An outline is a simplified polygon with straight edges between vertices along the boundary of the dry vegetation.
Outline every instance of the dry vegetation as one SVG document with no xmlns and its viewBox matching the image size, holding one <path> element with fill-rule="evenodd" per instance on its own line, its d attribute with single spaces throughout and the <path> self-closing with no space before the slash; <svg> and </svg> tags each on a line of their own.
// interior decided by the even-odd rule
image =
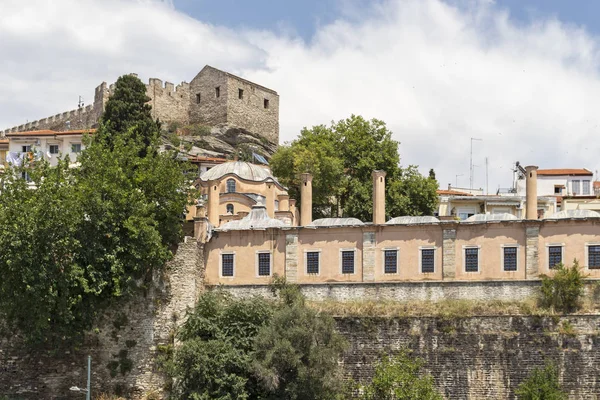
<svg viewBox="0 0 600 400">
<path fill-rule="evenodd" d="M 390 301 L 361 301 L 341 302 L 335 301 L 309 302 L 310 306 L 321 312 L 328 313 L 336 317 L 441 317 L 445 318 L 456 317 L 483 316 L 510 315 L 530 315 L 547 316 L 560 314 L 553 310 L 541 307 L 538 299 L 532 298 L 525 301 L 509 301 L 459 300 L 423 301 L 406 302 Z M 576 314 L 583 314 L 598 313 L 600 305 L 591 298 L 586 298 Z"/>
</svg>

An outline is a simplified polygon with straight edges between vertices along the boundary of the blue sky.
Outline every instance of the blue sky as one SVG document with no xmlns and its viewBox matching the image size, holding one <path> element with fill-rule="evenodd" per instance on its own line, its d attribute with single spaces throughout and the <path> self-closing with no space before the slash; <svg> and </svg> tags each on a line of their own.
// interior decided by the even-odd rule
<svg viewBox="0 0 600 400">
<path fill-rule="evenodd" d="M 239 27 L 272 30 L 284 30 L 296 34 L 309 41 L 318 27 L 329 23 L 341 16 L 348 17 L 344 9 L 351 5 L 357 9 L 364 9 L 375 0 L 220 0 L 172 0 L 175 8 L 196 19 L 233 28 Z M 557 18 L 564 22 L 583 27 L 595 36 L 600 33 L 598 18 L 600 14 L 600 0 L 496 0 L 495 4 L 499 8 L 508 10 L 512 19 L 516 22 L 525 24 L 543 18 Z M 464 6 L 472 2 L 466 0 L 452 0 L 453 3 Z"/>
<path fill-rule="evenodd" d="M 475 187 L 485 187 L 485 158 L 489 160 L 489 191 L 510 186 L 514 161 L 546 168 L 586 168 L 600 171 L 600 27 L 594 19 L 600 14 L 600 0 L 299 0 L 0 0 L 0 130 L 75 109 L 80 95 L 88 105 L 94 99 L 94 88 L 104 81 L 112 84 L 120 75 L 136 72 L 143 81 L 154 78 L 174 83 L 189 82 L 207 63 L 273 89 L 280 94 L 280 144 L 295 139 L 302 128 L 332 122 L 356 114 L 385 121 L 400 145 L 401 164 L 418 166 L 423 174 L 433 167 L 443 187 L 449 183 L 468 184 L 470 138 L 483 138 L 474 145 Z"/>
</svg>

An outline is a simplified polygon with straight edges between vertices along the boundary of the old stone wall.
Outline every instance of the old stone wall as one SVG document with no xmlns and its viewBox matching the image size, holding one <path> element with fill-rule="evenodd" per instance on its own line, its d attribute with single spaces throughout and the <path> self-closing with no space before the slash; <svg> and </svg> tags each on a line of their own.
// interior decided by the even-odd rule
<svg viewBox="0 0 600 400">
<path fill-rule="evenodd" d="M 252 132 L 258 133 L 269 140 L 273 143 L 278 143 L 279 135 L 279 97 L 276 92 L 236 77 L 229 75 L 227 81 L 228 100 L 227 105 L 227 123 L 237 126 L 243 127 Z"/>
<path fill-rule="evenodd" d="M 344 283 L 310 284 L 301 284 L 300 287 L 303 293 L 310 301 L 324 301 L 329 300 L 340 301 L 437 301 L 445 299 L 519 301 L 528 299 L 537 294 L 539 290 L 540 281 L 445 281 L 411 282 Z M 219 287 L 237 297 L 246 297 L 257 295 L 268 297 L 272 295 L 268 285 L 225 285 Z M 589 286 L 593 286 L 592 281 Z M 210 288 L 214 286 L 206 286 Z"/>
<path fill-rule="evenodd" d="M 202 281 L 202 246 L 190 237 L 185 242 L 180 244 L 175 257 L 161 276 L 156 276 L 154 284 L 145 295 L 131 301 L 114 304 L 98 323 L 97 328 L 88 333 L 82 347 L 62 349 L 46 348 L 33 349 L 24 346 L 19 336 L 0 339 L 0 395 L 7 395 L 11 399 L 80 399 L 82 395 L 68 391 L 71 386 L 85 387 L 87 354 L 92 356 L 92 389 L 94 394 L 105 393 L 122 393 L 131 398 L 140 398 L 151 393 L 163 392 L 164 379 L 156 364 L 156 357 L 166 345 L 173 342 L 175 329 L 183 320 L 187 308 L 195 305 Z"/>
<path fill-rule="evenodd" d="M 424 361 L 424 369 L 432 375 L 436 385 L 447 399 L 466 399 L 473 400 L 496 399 L 516 399 L 514 391 L 534 368 L 543 366 L 546 361 L 554 362 L 560 369 L 560 380 L 570 399 L 600 399 L 600 316 L 568 316 L 560 318 L 540 317 L 508 317 L 490 316 L 450 319 L 432 318 L 372 319 L 337 319 L 338 329 L 349 340 L 349 347 L 343 358 L 343 364 L 348 375 L 358 381 L 366 382 L 373 374 L 373 365 L 383 353 L 391 354 L 401 349 L 406 349 Z"/>
<path fill-rule="evenodd" d="M 227 73 L 209 67 L 205 67 L 190 83 L 190 95 L 189 118 L 191 122 L 209 126 L 214 126 L 227 123 L 227 103 L 228 99 L 227 82 Z"/>
<path fill-rule="evenodd" d="M 151 99 L 150 104 L 152 107 L 152 117 L 159 120 L 164 123 L 176 121 L 182 124 L 189 124 L 189 113 L 190 99 L 189 84 L 184 82 L 176 86 L 169 82 L 165 82 L 164 87 L 161 80 L 152 78 L 146 86 L 147 90 L 147 96 Z"/>
</svg>

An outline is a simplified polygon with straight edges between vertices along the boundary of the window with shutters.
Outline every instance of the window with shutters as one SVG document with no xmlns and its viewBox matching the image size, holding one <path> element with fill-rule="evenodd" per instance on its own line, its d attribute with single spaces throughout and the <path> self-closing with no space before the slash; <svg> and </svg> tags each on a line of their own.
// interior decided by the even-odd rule
<svg viewBox="0 0 600 400">
<path fill-rule="evenodd" d="M 465 272 L 479 272 L 479 248 L 475 247 L 468 247 L 464 249 Z"/>
<path fill-rule="evenodd" d="M 271 253 L 269 252 L 260 252 L 257 254 L 258 272 L 258 276 L 270 276 L 271 274 Z"/>
<path fill-rule="evenodd" d="M 600 269 L 600 245 L 588 245 L 587 248 L 588 269 Z"/>
<path fill-rule="evenodd" d="M 341 268 L 342 274 L 353 274 L 355 269 L 354 260 L 355 262 L 355 251 L 353 250 L 342 250 L 341 253 Z"/>
<path fill-rule="evenodd" d="M 396 274 L 398 271 L 398 249 L 386 249 L 383 251 L 384 259 L 384 274 Z"/>
<path fill-rule="evenodd" d="M 517 271 L 517 254 L 518 248 L 515 246 L 505 246 L 503 249 L 503 265 L 504 271 Z"/>
<path fill-rule="evenodd" d="M 548 246 L 548 266 L 551 270 L 552 269 L 556 268 L 558 264 L 562 263 L 562 245 L 551 245 L 553 246 Z"/>
<path fill-rule="evenodd" d="M 230 253 L 226 254 L 221 254 L 221 273 L 222 277 L 233 277 L 234 275 L 234 255 L 233 253 Z"/>
<path fill-rule="evenodd" d="M 310 251 L 305 253 L 306 255 L 306 273 L 309 274 L 319 274 L 320 252 L 316 251 Z"/>
<path fill-rule="evenodd" d="M 435 270 L 435 249 L 431 248 L 425 248 L 420 250 L 421 252 L 421 273 L 433 273 Z"/>
</svg>

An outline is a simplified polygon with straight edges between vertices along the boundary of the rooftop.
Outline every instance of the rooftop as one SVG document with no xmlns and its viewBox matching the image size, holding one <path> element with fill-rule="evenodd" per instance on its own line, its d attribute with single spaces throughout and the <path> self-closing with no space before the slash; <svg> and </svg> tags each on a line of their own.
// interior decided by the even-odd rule
<svg viewBox="0 0 600 400">
<path fill-rule="evenodd" d="M 94 133 L 97 129 L 87 129 L 83 130 L 74 130 L 64 131 L 42 130 L 19 132 L 6 133 L 5 136 L 8 137 L 12 137 L 45 136 L 52 136 L 75 135 L 80 135 L 86 133 Z"/>
<path fill-rule="evenodd" d="M 323 219 L 318 219 L 311 222 L 308 226 L 311 227 L 323 227 L 344 226 L 361 226 L 365 223 L 356 218 L 321 218 Z"/>
<path fill-rule="evenodd" d="M 389 225 L 398 224 L 421 224 L 438 223 L 441 221 L 435 217 L 431 216 L 402 216 L 393 218 L 385 223 Z"/>
<path fill-rule="evenodd" d="M 244 180 L 260 182 L 270 181 L 277 182 L 276 178 L 272 174 L 268 167 L 258 165 L 247 162 L 239 161 L 229 161 L 216 166 L 205 172 L 200 177 L 200 181 L 207 181 L 218 180 L 227 175 L 234 175 Z"/>
<path fill-rule="evenodd" d="M 220 231 L 239 230 L 251 230 L 255 229 L 262 230 L 269 228 L 279 228 L 287 226 L 281 220 L 270 218 L 267 213 L 265 205 L 255 205 L 247 216 L 239 220 L 228 221 L 216 229 Z"/>
<path fill-rule="evenodd" d="M 593 176 L 593 172 L 586 169 L 537 169 L 537 176 L 566 176 L 564 175 L 573 176 Z"/>
</svg>

